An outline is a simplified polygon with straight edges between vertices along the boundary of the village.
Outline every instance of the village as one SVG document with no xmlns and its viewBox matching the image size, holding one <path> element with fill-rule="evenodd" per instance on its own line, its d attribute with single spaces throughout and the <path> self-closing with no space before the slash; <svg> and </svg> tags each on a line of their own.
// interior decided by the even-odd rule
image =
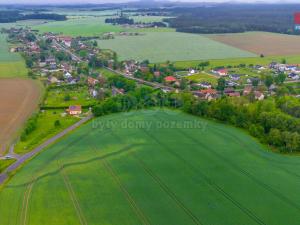
<svg viewBox="0 0 300 225">
<path fill-rule="evenodd" d="M 20 52 L 25 59 L 26 64 L 29 69 L 28 76 L 34 79 L 40 79 L 49 90 L 53 87 L 79 86 L 78 92 L 85 92 L 85 97 L 77 101 L 78 97 L 74 96 L 70 96 L 66 93 L 64 97 L 65 104 L 63 106 L 69 115 L 78 116 L 83 113 L 83 108 L 88 109 L 97 101 L 109 96 L 122 95 L 126 93 L 122 85 L 114 85 L 117 83 L 110 77 L 118 76 L 135 82 L 140 85 L 146 85 L 161 90 L 166 93 L 171 92 L 177 93 L 182 92 L 191 92 L 196 97 L 200 99 L 209 101 L 220 98 L 224 95 L 231 97 L 249 96 L 255 100 L 262 100 L 268 96 L 275 95 L 279 85 L 296 82 L 300 79 L 300 69 L 299 65 L 291 65 L 286 63 L 284 59 L 281 63 L 273 62 L 268 65 L 247 65 L 216 67 L 211 67 L 209 62 L 201 62 L 198 67 L 182 71 L 177 68 L 170 62 L 159 64 L 155 64 L 151 63 L 147 60 L 140 62 L 133 60 L 128 60 L 119 62 L 115 52 L 108 50 L 102 50 L 100 45 L 98 48 L 97 41 L 92 38 L 66 36 L 52 33 L 48 33 L 40 34 L 33 30 L 21 28 L 12 28 L 10 29 L 3 29 L 2 32 L 8 33 L 9 42 L 13 45 L 10 49 L 11 52 Z M 71 97 L 75 105 L 66 105 Z"/>
</svg>

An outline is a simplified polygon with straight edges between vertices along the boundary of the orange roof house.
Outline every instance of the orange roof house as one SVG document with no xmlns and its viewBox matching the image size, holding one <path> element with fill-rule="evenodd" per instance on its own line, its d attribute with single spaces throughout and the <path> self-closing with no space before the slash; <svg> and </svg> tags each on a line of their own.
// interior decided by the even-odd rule
<svg viewBox="0 0 300 225">
<path fill-rule="evenodd" d="M 169 83 L 174 82 L 176 82 L 177 81 L 175 77 L 171 76 L 167 76 L 166 78 L 165 76 L 165 81 Z"/>
</svg>

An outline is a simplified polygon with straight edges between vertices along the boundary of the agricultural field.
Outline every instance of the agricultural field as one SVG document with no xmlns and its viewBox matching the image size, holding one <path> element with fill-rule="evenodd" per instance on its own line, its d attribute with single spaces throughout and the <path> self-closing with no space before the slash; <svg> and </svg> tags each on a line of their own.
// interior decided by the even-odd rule
<svg viewBox="0 0 300 225">
<path fill-rule="evenodd" d="M 11 53 L 9 50 L 9 44 L 8 44 L 6 39 L 6 35 L 2 34 L 0 34 L 0 78 L 3 77 L 23 77 L 27 76 L 27 70 L 24 61 L 20 55 L 16 53 Z"/>
<path fill-rule="evenodd" d="M 288 62 L 286 63 L 294 64 L 298 64 L 300 61 L 300 55 L 284 55 L 280 56 L 269 56 L 261 58 L 262 57 L 238 58 L 217 59 L 213 59 L 209 60 L 210 63 L 209 68 L 219 67 L 236 66 L 243 64 L 250 65 L 248 64 L 257 65 L 265 65 L 265 66 L 269 65 L 272 61 L 278 62 L 282 62 L 280 61 L 284 59 Z M 177 68 L 182 70 L 191 68 L 195 68 L 198 67 L 199 63 L 203 62 L 203 60 L 195 60 L 185 61 L 181 60 L 183 61 L 175 61 L 174 64 Z"/>
<path fill-rule="evenodd" d="M 41 91 L 41 87 L 35 82 L 31 80 L 21 79 L 5 79 L 1 78 L 0 81 L 0 100 L 1 104 L 0 111 L 0 122 L 1 126 L 0 133 L 0 155 L 2 155 L 12 140 L 16 133 L 22 126 L 26 120 L 36 109 L 38 105 L 40 97 Z"/>
<path fill-rule="evenodd" d="M 0 191 L 0 224 L 56 225 L 73 224 L 114 224 L 119 225 L 162 224 L 186 225 L 193 224 L 219 224 L 226 225 L 241 224 L 296 225 L 300 219 L 300 182 L 299 177 L 300 159 L 272 153 L 249 136 L 238 129 L 225 125 L 205 120 L 175 111 L 163 110 L 153 110 L 109 115 L 95 120 L 83 126 L 27 163 Z"/>
<path fill-rule="evenodd" d="M 104 19 L 105 21 L 105 17 L 75 17 L 69 19 L 65 21 L 57 21 L 45 23 L 40 25 L 32 26 L 33 29 L 38 29 L 41 33 L 48 32 L 61 33 L 66 35 L 75 36 L 98 36 L 102 34 L 102 33 L 111 32 L 119 32 L 123 30 L 123 28 L 119 26 L 109 25 L 111 24 L 105 24 Z"/>
<path fill-rule="evenodd" d="M 212 39 L 237 48 L 260 55 L 260 54 L 264 54 L 265 56 L 288 55 L 297 55 L 300 51 L 300 47 L 299 43 L 300 41 L 300 37 L 295 35 L 291 35 L 279 34 L 263 32 L 247 32 L 249 33 L 235 34 L 209 35 L 211 39 Z"/>
<path fill-rule="evenodd" d="M 33 150 L 33 149 L 52 137 L 56 134 L 62 131 L 77 122 L 79 118 L 66 115 L 64 110 L 59 109 L 55 110 L 44 110 L 39 113 L 37 119 L 36 125 L 36 129 L 29 134 L 24 140 L 20 140 L 16 143 L 14 151 L 19 154 L 23 154 Z M 55 121 L 59 121 L 60 126 L 55 126 Z"/>
<path fill-rule="evenodd" d="M 92 97 L 89 93 L 88 87 L 86 86 L 70 86 L 66 85 L 68 86 L 57 87 L 53 87 L 49 89 L 46 95 L 46 98 L 43 105 L 45 107 L 68 107 L 71 105 L 76 105 L 89 106 L 94 105 L 97 101 L 96 99 Z"/>
<path fill-rule="evenodd" d="M 103 49 L 111 49 L 117 52 L 120 60 L 131 59 L 139 60 L 141 61 L 147 59 L 151 62 L 164 62 L 168 60 L 172 61 L 195 60 L 219 59 L 245 57 L 255 57 L 256 55 L 212 40 L 206 37 L 199 35 L 174 32 L 146 32 L 142 35 L 136 36 L 118 36 L 114 39 L 106 40 L 99 40 L 98 43 L 99 47 Z"/>
</svg>

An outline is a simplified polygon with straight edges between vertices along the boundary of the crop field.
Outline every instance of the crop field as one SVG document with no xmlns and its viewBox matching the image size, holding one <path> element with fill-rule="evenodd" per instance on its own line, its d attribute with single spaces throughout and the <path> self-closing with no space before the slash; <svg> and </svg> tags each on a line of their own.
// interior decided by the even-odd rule
<svg viewBox="0 0 300 225">
<path fill-rule="evenodd" d="M 119 32 L 123 30 L 123 28 L 119 26 L 116 26 L 104 23 L 105 17 L 74 17 L 74 18 L 64 21 L 58 21 L 45 23 L 41 25 L 33 26 L 31 26 L 35 29 L 39 30 L 41 33 L 46 32 L 62 33 L 66 35 L 75 36 L 98 36 L 102 34 L 102 33 L 111 32 Z"/>
<path fill-rule="evenodd" d="M 27 74 L 27 70 L 24 61 L 20 55 L 16 53 L 11 53 L 9 50 L 9 46 L 6 40 L 6 35 L 0 34 L 0 78 L 3 77 L 25 77 Z"/>
<path fill-rule="evenodd" d="M 0 133 L 0 155 L 1 155 L 16 133 L 24 123 L 26 120 L 37 107 L 40 95 L 40 89 L 34 81 L 22 79 L 5 79 L 1 78 L 0 81 L 0 101 L 1 105 L 0 110 L 0 122 L 1 126 Z"/>
<path fill-rule="evenodd" d="M 217 41 L 221 42 L 225 44 L 257 54 L 264 54 L 265 56 L 280 55 L 295 55 L 300 53 L 300 47 L 299 43 L 300 41 L 300 37 L 295 35 L 291 35 L 279 34 L 263 32 L 248 32 L 250 33 L 234 34 L 212 35 L 211 34 L 210 38 Z"/>
<path fill-rule="evenodd" d="M 297 225 L 300 219 L 300 180 L 299 175 L 300 159 L 276 154 L 268 151 L 249 136 L 235 128 L 187 115 L 176 111 L 160 110 L 152 110 L 110 115 L 95 120 L 85 125 L 26 164 L 0 191 L 0 224 L 27 224 L 31 225 L 98 224 L 135 225 L 146 224 L 160 225 L 218 224 L 227 225 L 240 224 Z"/>
<path fill-rule="evenodd" d="M 121 60 L 128 59 L 143 60 L 147 59 L 151 62 L 164 62 L 168 60 L 172 61 L 191 60 L 221 59 L 226 58 L 251 57 L 255 57 L 256 55 L 212 40 L 206 37 L 200 35 L 172 32 L 147 32 L 137 36 L 118 36 L 114 39 L 98 41 L 99 47 L 106 49 L 111 49 L 117 52 Z"/>
</svg>

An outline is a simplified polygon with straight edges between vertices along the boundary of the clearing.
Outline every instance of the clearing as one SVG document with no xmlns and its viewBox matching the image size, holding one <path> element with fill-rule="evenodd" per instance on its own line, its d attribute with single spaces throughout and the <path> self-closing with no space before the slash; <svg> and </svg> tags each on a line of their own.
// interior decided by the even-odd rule
<svg viewBox="0 0 300 225">
<path fill-rule="evenodd" d="M 50 225 L 79 224 L 146 225 L 151 224 L 160 225 L 220 224 L 225 225 L 242 224 L 295 225 L 300 223 L 300 180 L 299 175 L 300 159 L 296 157 L 288 157 L 269 152 L 248 135 L 235 128 L 195 117 L 175 111 L 163 110 L 150 110 L 111 115 L 96 119 L 85 125 L 49 148 L 24 166 L 0 191 L 0 224 L 23 224 L 36 225 L 45 224 Z"/>
<path fill-rule="evenodd" d="M 264 54 L 265 56 L 286 55 L 295 55 L 300 53 L 300 47 L 299 43 L 300 41 L 300 37 L 295 35 L 291 35 L 279 34 L 263 32 L 249 32 L 247 33 L 233 34 L 211 35 L 208 36 L 212 39 L 237 48 L 257 54 Z"/>
<path fill-rule="evenodd" d="M 130 59 L 140 60 L 141 61 L 147 59 L 151 62 L 164 62 L 168 60 L 172 61 L 195 60 L 217 59 L 247 57 L 255 57 L 255 54 L 232 47 L 212 40 L 206 37 L 200 35 L 174 32 L 146 32 L 136 36 L 116 36 L 115 39 L 105 40 L 98 40 L 99 48 L 106 49 L 111 49 L 117 53 L 121 60 Z"/>
<path fill-rule="evenodd" d="M 31 80 L 21 79 L 16 78 L 12 79 L 8 79 L 0 78 L 0 101 L 1 105 L 0 110 L 0 123 L 1 127 L 0 132 L 0 155 L 3 154 L 7 146 L 9 145 L 17 131 L 20 129 L 26 120 L 32 113 L 37 107 L 39 101 L 40 95 L 41 90 L 37 83 Z"/>
</svg>

